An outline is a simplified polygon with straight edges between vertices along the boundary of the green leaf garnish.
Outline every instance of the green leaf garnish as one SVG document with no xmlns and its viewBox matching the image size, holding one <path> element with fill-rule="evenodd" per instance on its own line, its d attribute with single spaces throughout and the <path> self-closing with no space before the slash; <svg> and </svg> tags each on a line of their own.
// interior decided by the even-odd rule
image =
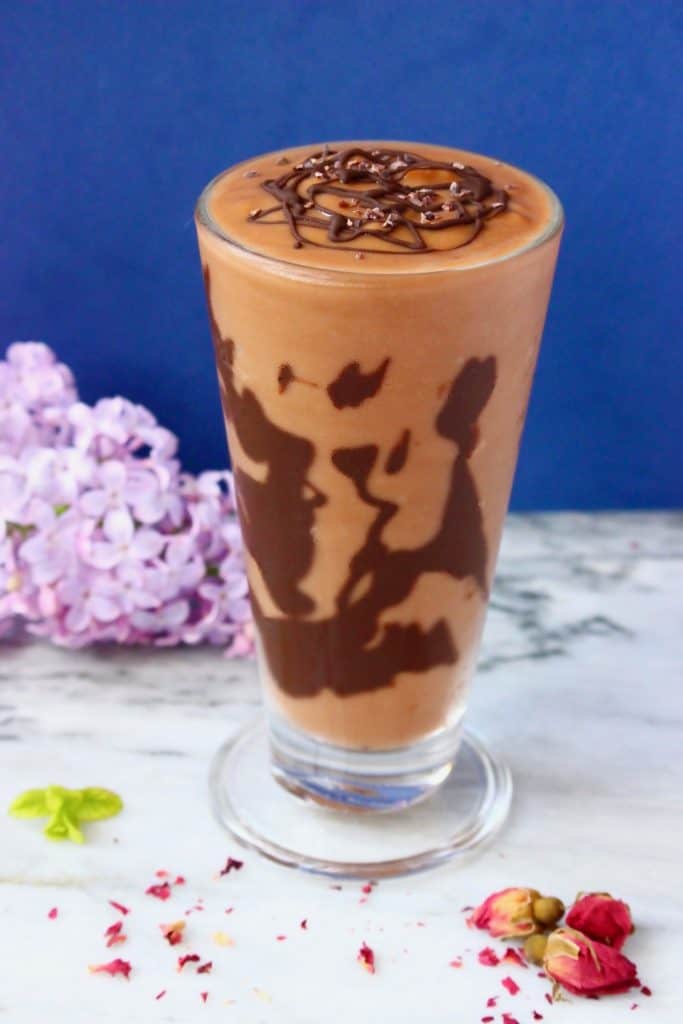
<svg viewBox="0 0 683 1024">
<path fill-rule="evenodd" d="M 19 818 L 36 818 L 45 817 L 49 819 L 43 833 L 52 840 L 70 840 L 77 843 L 84 843 L 84 836 L 78 824 L 111 817 L 119 813 L 123 807 L 123 802 L 116 793 L 100 787 L 90 787 L 79 790 L 72 790 L 52 784 L 44 789 L 29 790 L 19 795 L 12 803 L 9 809 L 10 815 Z"/>
<path fill-rule="evenodd" d="M 90 787 L 81 791 L 82 801 L 79 811 L 79 820 L 84 821 L 93 821 L 113 816 L 119 813 L 123 807 L 123 803 L 120 797 L 115 793 L 106 789 L 95 787 Z"/>
<path fill-rule="evenodd" d="M 82 832 L 78 825 L 69 815 L 67 811 L 57 811 L 50 819 L 44 829 L 45 836 L 53 840 L 59 841 L 67 839 L 80 844 L 84 843 L 84 837 Z"/>
<path fill-rule="evenodd" d="M 42 789 L 32 789 L 24 792 L 13 801 L 8 812 L 13 816 L 19 818 L 28 818 L 43 817 L 50 813 L 47 806 L 46 794 L 46 790 Z"/>
</svg>

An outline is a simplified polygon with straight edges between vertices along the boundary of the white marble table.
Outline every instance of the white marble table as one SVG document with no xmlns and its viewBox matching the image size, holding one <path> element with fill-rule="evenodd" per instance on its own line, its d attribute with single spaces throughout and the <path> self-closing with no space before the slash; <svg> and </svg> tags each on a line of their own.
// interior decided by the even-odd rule
<svg viewBox="0 0 683 1024">
<path fill-rule="evenodd" d="M 105 650 L 71 653 L 32 643 L 0 647 L 0 805 L 25 788 L 49 784 L 112 786 L 124 796 L 126 807 L 121 817 L 90 826 L 86 846 L 50 843 L 41 836 L 39 823 L 0 819 L 0 1020 L 9 1024 L 222 1021 L 309 1024 L 355 1021 L 468 1024 L 508 1011 L 523 1024 L 538 1010 L 547 1022 L 678 1024 L 683 1018 L 683 516 L 660 515 L 512 517 L 507 530 L 469 719 L 509 761 L 517 788 L 510 822 L 493 846 L 466 864 L 379 885 L 363 904 L 358 882 L 334 890 L 326 880 L 286 871 L 238 849 L 210 816 L 207 797 L 208 760 L 225 736 L 256 713 L 258 700 L 253 667 L 229 662 L 213 651 L 134 652 Z M 639 928 L 628 949 L 654 993 L 546 1005 L 547 984 L 531 970 L 484 968 L 475 959 L 486 938 L 465 928 L 461 907 L 509 884 L 528 884 L 570 898 L 580 889 L 607 889 L 630 901 Z M 143 894 L 159 867 L 183 874 L 188 882 L 165 904 Z M 169 949 L 156 926 L 175 919 L 200 899 L 206 909 L 188 916 L 186 946 Z M 117 918 L 108 899 L 128 904 L 127 943 L 106 951 L 101 933 Z M 131 980 L 88 975 L 87 965 L 107 960 L 122 955 L 134 965 Z M 211 975 L 175 973 L 176 955 L 184 948 L 214 960 Z M 375 948 L 378 972 L 370 976 L 354 960 L 362 940 Z M 216 879 L 227 854 L 244 857 L 244 869 Z M 500 985 L 508 973 L 523 989 L 513 998 Z M 235 942 L 222 948 L 211 939 L 218 930 Z M 486 996 L 500 995 L 496 1010 L 485 1010 Z M 458 954 L 465 959 L 461 970 L 448 965 Z"/>
</svg>

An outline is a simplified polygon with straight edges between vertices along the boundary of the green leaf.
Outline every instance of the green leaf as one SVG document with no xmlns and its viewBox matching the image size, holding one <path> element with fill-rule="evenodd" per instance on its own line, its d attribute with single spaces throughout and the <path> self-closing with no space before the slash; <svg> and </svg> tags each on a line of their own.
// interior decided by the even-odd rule
<svg viewBox="0 0 683 1024">
<path fill-rule="evenodd" d="M 91 787 L 80 791 L 82 799 L 77 813 L 80 821 L 92 821 L 107 818 L 117 814 L 123 809 L 123 803 L 118 794 L 103 788 Z"/>
<path fill-rule="evenodd" d="M 6 529 L 8 534 L 15 533 L 19 535 L 23 540 L 36 528 L 31 524 L 22 524 L 7 520 L 6 521 Z"/>
<path fill-rule="evenodd" d="M 9 814 L 17 818 L 22 818 L 27 819 L 40 817 L 44 817 L 49 814 L 46 798 L 46 790 L 42 789 L 32 789 L 24 792 L 14 799 L 9 809 Z"/>
<path fill-rule="evenodd" d="M 60 841 L 68 839 L 77 843 L 84 843 L 84 837 L 76 822 L 72 819 L 64 808 L 53 814 L 48 823 L 43 830 L 45 835 L 52 840 Z"/>
<path fill-rule="evenodd" d="M 9 809 L 10 814 L 16 817 L 26 818 L 45 817 L 49 819 L 43 831 L 46 836 L 52 840 L 70 840 L 77 843 L 83 843 L 85 839 L 78 823 L 107 818 L 119 813 L 123 806 L 122 800 L 116 793 L 100 787 L 91 787 L 80 790 L 73 790 L 60 786 L 52 785 L 45 788 L 26 791 L 14 800 Z"/>
<path fill-rule="evenodd" d="M 56 785 L 50 785 L 44 790 L 47 809 L 47 813 L 51 814 L 59 810 L 68 802 L 71 795 L 80 792 L 68 790 L 64 787 Z"/>
</svg>

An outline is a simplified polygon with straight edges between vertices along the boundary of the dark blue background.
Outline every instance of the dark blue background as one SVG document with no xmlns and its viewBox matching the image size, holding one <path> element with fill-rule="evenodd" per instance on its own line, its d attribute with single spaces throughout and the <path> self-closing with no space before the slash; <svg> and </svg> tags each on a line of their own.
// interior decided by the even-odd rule
<svg viewBox="0 0 683 1024">
<path fill-rule="evenodd" d="M 225 451 L 192 223 L 193 200 L 210 176 L 236 160 L 269 149 L 332 137 L 393 137 L 449 143 L 503 157 L 535 172 L 554 186 L 566 205 L 567 229 L 516 484 L 517 508 L 668 506 L 683 504 L 681 384 L 683 357 L 675 297 L 680 278 L 681 24 L 676 3 L 636 0 L 419 3 L 377 0 L 166 3 L 68 1 L 3 3 L 0 23 L 1 341 L 41 337 L 74 367 L 85 400 L 119 392 L 147 405 L 181 437 L 181 457 L 192 470 L 224 464 Z"/>
</svg>

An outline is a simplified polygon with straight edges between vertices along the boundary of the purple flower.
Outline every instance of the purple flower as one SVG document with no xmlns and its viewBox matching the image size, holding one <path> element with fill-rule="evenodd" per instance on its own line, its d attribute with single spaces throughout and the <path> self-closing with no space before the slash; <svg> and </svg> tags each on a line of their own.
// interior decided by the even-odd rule
<svg viewBox="0 0 683 1024">
<path fill-rule="evenodd" d="M 33 582 L 38 585 L 54 583 L 68 572 L 76 557 L 76 538 L 78 530 L 78 520 L 74 514 L 57 515 L 53 507 L 36 498 L 31 504 L 31 522 L 34 528 L 27 540 L 22 543 L 19 549 L 20 559 L 29 565 Z"/>
<path fill-rule="evenodd" d="M 84 552 L 84 558 L 89 565 L 98 569 L 106 570 L 127 562 L 144 561 L 156 558 L 160 553 L 166 542 L 164 536 L 157 531 L 147 528 L 136 528 L 133 519 L 128 511 L 123 508 L 115 506 L 105 513 L 102 529 L 104 539 L 91 541 Z"/>
<path fill-rule="evenodd" d="M 247 622 L 250 617 L 250 606 L 247 598 L 248 588 L 245 577 L 235 575 L 229 581 L 211 580 L 200 584 L 197 591 L 206 604 L 206 611 L 202 620 L 204 634 L 214 643 L 226 642 L 234 632 L 233 624 Z"/>
<path fill-rule="evenodd" d="M 120 597 L 120 587 L 114 578 L 101 573 L 75 576 L 60 582 L 56 589 L 58 599 L 67 608 L 63 623 L 68 630 L 74 633 L 81 633 L 101 623 L 111 623 L 123 612 Z"/>
<path fill-rule="evenodd" d="M 25 469 L 17 459 L 9 455 L 0 455 L 0 518 L 6 530 L 6 523 L 22 523 L 24 510 L 30 494 Z"/>
<path fill-rule="evenodd" d="M 188 601 L 180 599 L 165 605 L 158 611 L 152 612 L 140 609 L 131 615 L 131 620 L 134 626 L 144 633 L 157 634 L 166 632 L 170 635 L 167 641 L 177 643 L 178 639 L 173 638 L 172 634 L 186 621 L 190 609 Z"/>
<path fill-rule="evenodd" d="M 77 500 L 81 489 L 89 484 L 95 471 L 95 464 L 92 458 L 72 447 L 66 447 L 57 449 L 39 448 L 30 453 L 25 460 L 27 481 L 31 493 L 44 498 L 55 505 L 70 504 Z"/>
<path fill-rule="evenodd" d="M 119 598 L 125 613 L 130 614 L 137 609 L 154 609 L 160 607 L 162 599 L 155 591 L 156 578 L 154 571 L 138 563 L 130 561 L 119 565 L 115 571 L 114 577 L 119 591 Z"/>
<path fill-rule="evenodd" d="M 78 400 L 72 374 L 41 343 L 16 343 L 0 363 L 0 636 L 7 636 L 20 618 L 31 633 L 49 638 L 56 644 L 77 647 L 101 641 L 163 645 L 206 642 L 223 645 L 231 656 L 245 656 L 253 650 L 253 630 L 249 612 L 242 540 L 237 521 L 232 477 L 229 472 L 206 472 L 196 477 L 182 473 L 176 459 L 177 441 L 145 408 L 120 397 L 101 400 L 91 407 Z"/>
<path fill-rule="evenodd" d="M 197 551 L 192 537 L 186 534 L 171 537 L 166 546 L 163 564 L 163 570 L 165 574 L 165 588 L 174 591 L 194 590 L 206 575 L 207 568 L 203 558 Z"/>
<path fill-rule="evenodd" d="M 9 345 L 5 362 L 0 361 L 0 453 L 16 454 L 30 446 L 55 445 L 67 439 L 69 431 L 64 412 L 77 398 L 72 374 L 67 367 L 57 362 L 49 347 L 37 342 L 26 342 Z"/>
</svg>

